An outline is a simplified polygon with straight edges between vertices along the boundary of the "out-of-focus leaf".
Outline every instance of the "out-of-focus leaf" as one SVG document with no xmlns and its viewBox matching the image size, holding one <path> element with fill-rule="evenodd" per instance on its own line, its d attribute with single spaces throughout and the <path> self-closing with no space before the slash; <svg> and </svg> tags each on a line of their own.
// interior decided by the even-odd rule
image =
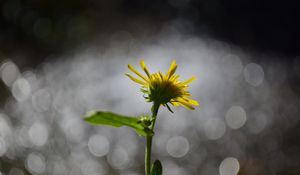
<svg viewBox="0 0 300 175">
<path fill-rule="evenodd" d="M 142 125 L 139 118 L 133 117 L 125 116 L 110 112 L 98 111 L 94 111 L 96 112 L 91 112 L 86 115 L 84 120 L 89 123 L 93 125 L 106 125 L 116 127 L 127 126 L 133 128 L 139 135 L 146 136 L 152 136 L 154 133 L 149 128 Z"/>
<path fill-rule="evenodd" d="M 162 166 L 160 161 L 158 160 L 156 160 L 153 164 L 151 170 L 151 175 L 162 175 Z"/>
</svg>

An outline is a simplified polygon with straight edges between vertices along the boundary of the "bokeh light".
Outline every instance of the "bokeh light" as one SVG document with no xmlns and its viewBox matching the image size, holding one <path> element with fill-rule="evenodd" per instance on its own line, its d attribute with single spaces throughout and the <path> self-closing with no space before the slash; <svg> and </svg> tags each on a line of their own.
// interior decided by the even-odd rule
<svg viewBox="0 0 300 175">
<path fill-rule="evenodd" d="M 20 75 L 20 72 L 18 68 L 13 62 L 9 61 L 6 62 L 5 62 L 1 65 L 0 69 L 0 73 L 2 80 L 6 85 L 10 87 L 14 82 Z"/>
<path fill-rule="evenodd" d="M 217 118 L 210 118 L 212 119 L 208 119 L 208 120 L 205 124 L 204 128 L 206 137 L 209 139 L 214 140 L 221 138 L 225 133 L 226 129 L 226 127 L 224 123 L 221 119 Z"/>
<path fill-rule="evenodd" d="M 108 155 L 107 159 L 109 164 L 113 167 L 117 169 L 124 169 L 128 168 L 129 164 L 129 156 L 127 151 L 123 147 L 119 146 L 113 150 Z"/>
<path fill-rule="evenodd" d="M 103 166 L 97 162 L 92 160 L 88 160 L 81 163 L 83 164 L 80 165 L 80 169 L 83 174 L 86 175 L 93 175 L 104 174 L 108 174 L 104 172 L 106 171 L 105 170 Z"/>
<path fill-rule="evenodd" d="M 167 162 L 163 162 L 162 164 L 164 168 L 163 173 L 167 175 L 178 175 L 185 174 L 185 173 L 184 169 L 180 167 L 180 166 L 175 163 L 171 161 L 165 161 Z"/>
<path fill-rule="evenodd" d="M 6 136 L 10 135 L 11 131 L 11 127 L 7 116 L 5 114 L 1 113 L 0 114 L 0 132 L 2 137 L 6 137 Z"/>
<path fill-rule="evenodd" d="M 246 113 L 242 107 L 238 106 L 232 106 L 227 112 L 225 117 L 227 125 L 231 128 L 233 129 L 237 129 L 242 127 L 246 122 L 247 119 L 246 114 Z"/>
<path fill-rule="evenodd" d="M 190 148 L 188 140 L 184 137 L 180 136 L 175 136 L 171 138 L 167 141 L 167 143 L 166 148 L 168 153 L 173 157 L 178 158 L 185 156 L 188 152 Z"/>
<path fill-rule="evenodd" d="M 26 161 L 26 166 L 29 171 L 34 174 L 36 173 L 37 174 L 41 174 L 45 172 L 46 166 L 45 158 L 40 154 L 36 153 L 31 153 L 27 156 Z"/>
<path fill-rule="evenodd" d="M 6 144 L 4 139 L 0 136 L 0 157 L 4 155 L 6 153 L 7 149 Z"/>
<path fill-rule="evenodd" d="M 229 157 L 225 159 L 221 162 L 219 169 L 219 171 L 220 175 L 237 175 L 239 171 L 240 166 L 238 161 L 237 159 L 232 157 Z"/>
<path fill-rule="evenodd" d="M 247 65 L 246 66 L 244 70 L 244 76 L 246 81 L 253 86 L 259 86 L 264 80 L 264 72 L 263 68 L 259 65 L 255 63 L 250 63 Z"/>
<path fill-rule="evenodd" d="M 20 78 L 16 80 L 13 84 L 12 89 L 12 93 L 16 100 L 20 101 L 21 102 L 27 99 L 29 96 L 31 92 L 31 88 L 30 85 L 27 80 L 23 78 Z"/>
<path fill-rule="evenodd" d="M 241 61 L 239 57 L 237 55 L 227 54 L 229 55 L 225 55 L 221 60 L 222 61 L 222 65 L 225 69 L 224 75 L 228 76 L 230 78 L 234 78 L 238 76 L 242 71 L 243 70 L 243 66 Z"/>
<path fill-rule="evenodd" d="M 32 143 L 36 146 L 42 146 L 47 143 L 49 133 L 48 130 L 47 125 L 44 124 L 40 122 L 35 122 L 30 128 L 28 132 L 29 138 Z"/>
<path fill-rule="evenodd" d="M 90 137 L 88 142 L 88 146 L 91 153 L 96 156 L 99 157 L 105 156 L 109 151 L 110 145 L 109 146 L 109 141 L 105 136 L 99 135 L 94 135 Z"/>
<path fill-rule="evenodd" d="M 51 106 L 51 96 L 49 92 L 46 89 L 42 89 L 37 91 L 32 95 L 32 104 L 35 109 L 39 112 L 43 112 L 48 110 Z"/>
<path fill-rule="evenodd" d="M 247 126 L 248 126 L 249 131 L 255 134 L 257 134 L 263 131 L 266 127 L 268 123 L 268 119 L 266 115 L 265 117 L 265 114 L 261 112 L 255 112 L 251 117 L 251 119 L 249 121 Z"/>
<path fill-rule="evenodd" d="M 128 127 L 115 128 L 90 126 L 82 120 L 84 115 L 88 110 L 96 109 L 136 116 L 150 114 L 151 104 L 145 102 L 139 87 L 133 83 L 124 75 L 128 70 L 126 66 L 129 62 L 137 67 L 140 57 L 144 59 L 153 72 L 159 71 L 166 72 L 172 59 L 176 59 L 179 65 L 177 70 L 181 81 L 194 75 L 198 78 L 189 87 L 193 99 L 200 101 L 200 107 L 192 111 L 171 106 L 173 114 L 163 107 L 159 111 L 153 144 L 153 160 L 158 159 L 163 163 L 164 174 L 177 175 L 212 174 L 230 175 L 252 171 L 254 165 L 271 168 L 265 170 L 265 175 L 280 172 L 283 167 L 278 162 L 287 162 L 291 164 L 297 160 L 292 155 L 300 152 L 297 148 L 286 151 L 282 146 L 286 139 L 282 134 L 295 126 L 299 120 L 297 116 L 297 105 L 299 101 L 295 89 L 282 87 L 290 77 L 290 71 L 280 64 L 254 61 L 244 52 L 226 43 L 201 37 L 181 35 L 181 21 L 175 21 L 161 28 L 159 38 L 154 37 L 141 39 L 129 30 L 117 31 L 103 39 L 108 46 L 89 45 L 69 55 L 46 62 L 33 69 L 18 68 L 17 63 L 9 60 L 1 64 L 1 78 L 9 96 L 0 111 L 0 158 L 7 164 L 1 174 L 75 174 L 94 175 L 98 174 L 109 175 L 119 174 L 126 175 L 144 175 L 144 152 L 145 140 Z M 57 26 L 51 18 L 32 18 L 31 30 L 39 32 L 40 39 L 52 34 Z M 74 37 L 78 31 L 84 33 L 90 30 L 84 27 L 84 18 L 67 18 L 63 19 L 78 27 L 74 30 L 68 29 L 68 37 Z M 9 166 L 11 162 L 18 162 L 17 166 Z M 50 29 L 43 29 L 47 25 Z"/>
</svg>

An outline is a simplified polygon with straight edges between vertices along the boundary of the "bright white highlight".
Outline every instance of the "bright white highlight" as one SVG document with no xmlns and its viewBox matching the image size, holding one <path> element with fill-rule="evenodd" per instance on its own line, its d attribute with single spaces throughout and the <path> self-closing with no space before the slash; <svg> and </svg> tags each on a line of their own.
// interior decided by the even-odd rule
<svg viewBox="0 0 300 175">
<path fill-rule="evenodd" d="M 7 119 L 7 116 L 5 114 L 1 113 L 0 114 L 0 134 L 1 132 L 0 136 L 4 137 L 8 136 L 11 132 L 11 127 Z"/>
<path fill-rule="evenodd" d="M 237 174 L 239 171 L 240 166 L 238 161 L 237 159 L 232 157 L 229 157 L 225 159 L 221 162 L 219 169 L 219 171 L 220 175 L 237 175 Z"/>
<path fill-rule="evenodd" d="M 16 80 L 13 84 L 12 89 L 12 93 L 16 100 L 20 102 L 21 102 L 27 99 L 29 96 L 31 92 L 31 87 L 27 80 L 23 78 L 20 78 Z"/>
<path fill-rule="evenodd" d="M 10 87 L 11 85 L 12 87 L 13 82 L 17 79 L 20 74 L 20 72 L 18 68 L 13 62 L 9 61 L 4 63 L 3 63 L 0 68 L 0 73 L 2 80 L 6 85 Z"/>
<path fill-rule="evenodd" d="M 46 167 L 45 160 L 43 156 L 37 153 L 31 153 L 27 156 L 26 161 L 26 166 L 28 170 L 32 173 L 36 173 L 40 174 L 45 172 Z"/>
<path fill-rule="evenodd" d="M 48 129 L 46 125 L 42 123 L 38 122 L 35 122 L 30 128 L 28 132 L 30 141 L 36 146 L 42 146 L 47 142 L 48 138 Z"/>
</svg>

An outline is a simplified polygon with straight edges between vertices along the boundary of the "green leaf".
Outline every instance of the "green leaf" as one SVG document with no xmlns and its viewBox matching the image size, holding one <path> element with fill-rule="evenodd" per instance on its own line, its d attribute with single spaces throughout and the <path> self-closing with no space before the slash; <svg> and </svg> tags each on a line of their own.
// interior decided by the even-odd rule
<svg viewBox="0 0 300 175">
<path fill-rule="evenodd" d="M 152 136 L 154 133 L 149 128 L 144 126 L 140 121 L 140 119 L 135 117 L 131 117 L 125 116 L 110 112 L 98 111 L 94 111 L 96 112 L 91 112 L 86 115 L 84 120 L 89 123 L 93 125 L 106 125 L 110 126 L 117 127 L 127 126 L 133 128 L 139 135 L 146 136 Z"/>
<path fill-rule="evenodd" d="M 157 160 L 153 163 L 151 171 L 151 175 L 162 175 L 162 166 L 160 161 L 158 160 Z"/>
</svg>

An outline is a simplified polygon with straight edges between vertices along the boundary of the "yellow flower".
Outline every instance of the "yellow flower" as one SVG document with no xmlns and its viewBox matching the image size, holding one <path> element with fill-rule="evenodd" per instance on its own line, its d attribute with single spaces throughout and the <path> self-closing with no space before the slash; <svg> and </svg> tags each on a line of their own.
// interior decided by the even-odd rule
<svg viewBox="0 0 300 175">
<path fill-rule="evenodd" d="M 139 79 L 134 77 L 129 74 L 126 74 L 130 79 L 137 83 L 141 84 L 141 91 L 146 95 L 144 96 L 148 102 L 153 102 L 160 105 L 167 106 L 170 111 L 172 112 L 167 103 L 169 103 L 175 106 L 179 106 L 180 105 L 185 107 L 189 109 L 194 109 L 194 107 L 199 105 L 197 101 L 190 98 L 191 94 L 187 91 L 189 83 L 196 79 L 195 77 L 191 77 L 191 78 L 187 80 L 182 82 L 178 80 L 180 76 L 174 74 L 176 70 L 177 66 L 175 59 L 171 65 L 167 73 L 164 75 L 160 72 L 150 74 L 145 62 L 142 59 L 139 64 L 146 74 L 145 76 L 139 72 L 132 66 L 128 63 L 128 68 L 135 74 L 140 77 Z"/>
</svg>

